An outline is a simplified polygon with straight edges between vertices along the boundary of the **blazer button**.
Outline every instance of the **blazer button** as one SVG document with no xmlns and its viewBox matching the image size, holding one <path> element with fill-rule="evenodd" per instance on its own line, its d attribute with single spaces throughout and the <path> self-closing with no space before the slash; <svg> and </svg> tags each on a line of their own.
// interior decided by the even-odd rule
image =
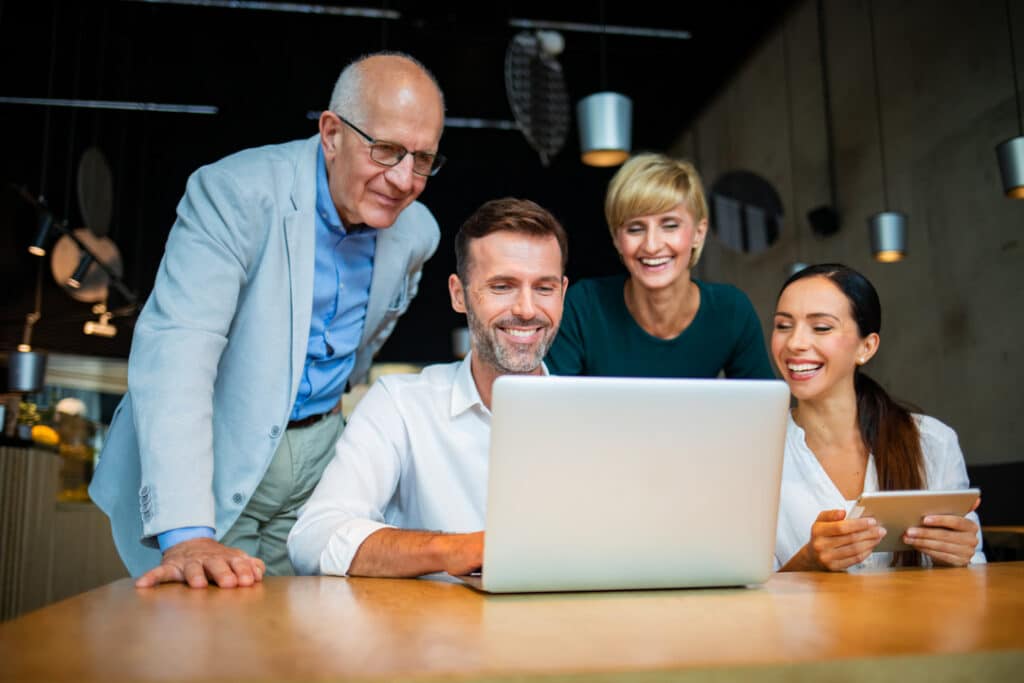
<svg viewBox="0 0 1024 683">
<path fill-rule="evenodd" d="M 278 437 L 280 435 L 281 431 L 280 427 L 278 425 L 274 425 L 271 429 L 270 432 L 270 436 L 274 438 Z"/>
<path fill-rule="evenodd" d="M 244 502 L 244 496 L 240 493 L 236 493 L 232 495 L 232 500 L 235 504 L 240 505 Z"/>
</svg>

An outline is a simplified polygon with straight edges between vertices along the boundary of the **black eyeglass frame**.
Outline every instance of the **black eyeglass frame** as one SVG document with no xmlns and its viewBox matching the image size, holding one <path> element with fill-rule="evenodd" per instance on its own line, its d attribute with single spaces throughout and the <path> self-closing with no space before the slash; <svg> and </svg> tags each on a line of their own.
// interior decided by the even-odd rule
<svg viewBox="0 0 1024 683">
<path fill-rule="evenodd" d="M 434 177 L 446 161 L 446 157 L 442 154 L 408 150 L 405 146 L 395 142 L 376 139 L 371 136 L 341 115 L 335 113 L 339 120 L 365 139 L 370 146 L 370 157 L 374 162 L 386 167 L 395 167 L 408 155 L 413 155 L 413 173 L 422 177 Z M 373 155 L 377 145 L 388 145 L 401 150 L 393 164 L 378 159 Z M 416 155 L 423 155 L 431 159 L 431 169 L 427 174 L 416 170 L 416 162 L 419 157 Z"/>
</svg>

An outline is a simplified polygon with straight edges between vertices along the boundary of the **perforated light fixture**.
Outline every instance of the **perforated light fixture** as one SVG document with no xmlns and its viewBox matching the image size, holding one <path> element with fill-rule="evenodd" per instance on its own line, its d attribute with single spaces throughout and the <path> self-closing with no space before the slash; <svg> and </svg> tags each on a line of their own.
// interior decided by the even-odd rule
<svg viewBox="0 0 1024 683">
<path fill-rule="evenodd" d="M 580 100 L 577 106 L 577 119 L 579 130 L 582 162 L 588 165 L 603 167 L 619 165 L 629 158 L 631 146 L 632 101 L 624 94 L 607 91 L 593 94 Z"/>
<path fill-rule="evenodd" d="M 1019 135 L 1002 143 L 996 147 L 996 152 L 1000 170 L 1005 196 L 1014 199 L 1024 199 L 1024 116 L 1022 116 L 1021 99 L 1017 73 L 1012 18 L 1010 4 L 1007 0 L 1006 5 L 1007 24 L 1009 35 L 1010 54 L 1017 110 L 1018 129 Z"/>
</svg>

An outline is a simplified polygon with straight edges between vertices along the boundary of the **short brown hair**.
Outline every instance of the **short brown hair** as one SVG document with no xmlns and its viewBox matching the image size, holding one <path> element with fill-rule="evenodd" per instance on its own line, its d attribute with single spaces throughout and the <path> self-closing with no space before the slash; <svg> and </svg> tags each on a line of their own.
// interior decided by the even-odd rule
<svg viewBox="0 0 1024 683">
<path fill-rule="evenodd" d="M 609 183 L 605 201 L 605 215 L 611 235 L 615 238 L 616 230 L 631 218 L 667 212 L 682 202 L 697 223 L 707 218 L 708 210 L 704 191 L 700 176 L 692 163 L 659 154 L 648 153 L 634 156 L 622 166 Z M 699 259 L 704 245 L 703 240 L 692 249 L 689 267 L 694 267 Z"/>
<path fill-rule="evenodd" d="M 563 274 L 566 266 L 568 254 L 568 239 L 565 230 L 550 212 L 532 201 L 524 199 L 507 197 L 488 201 L 478 208 L 462 225 L 455 238 L 456 272 L 462 284 L 468 283 L 468 271 L 470 266 L 469 243 L 474 239 L 478 239 L 498 231 L 508 231 L 540 237 L 549 236 L 555 237 L 560 248 Z"/>
</svg>

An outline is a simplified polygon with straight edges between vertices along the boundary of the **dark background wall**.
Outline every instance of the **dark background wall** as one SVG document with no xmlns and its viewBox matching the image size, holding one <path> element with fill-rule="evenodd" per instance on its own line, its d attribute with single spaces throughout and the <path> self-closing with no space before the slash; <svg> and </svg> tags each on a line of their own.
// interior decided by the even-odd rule
<svg viewBox="0 0 1024 683">
<path fill-rule="evenodd" d="M 122 252 L 126 283 L 145 298 L 151 288 L 176 205 L 191 170 L 239 149 L 314 135 L 316 127 L 306 113 L 324 108 L 339 70 L 354 57 L 383 47 L 411 52 L 433 69 L 446 93 L 449 116 L 512 120 L 504 88 L 504 54 L 517 30 L 507 25 L 510 17 L 592 23 L 638 26 L 692 31 L 693 39 L 686 41 L 566 32 L 561 62 L 571 103 L 606 86 L 634 98 L 634 149 L 665 150 L 787 11 L 788 2 L 674 4 L 661 2 L 547 3 L 367 2 L 366 6 L 399 11 L 401 19 L 389 20 L 137 2 L 6 1 L 0 7 L 0 96 L 71 98 L 218 106 L 217 116 L 0 104 L 0 351 L 12 349 L 20 339 L 24 316 L 31 308 L 38 261 L 24 251 L 34 232 L 33 213 L 8 186 L 13 183 L 46 198 L 54 213 L 74 226 L 83 224 L 75 193 L 77 161 L 88 146 L 98 146 L 111 164 L 114 182 L 111 236 Z M 604 225 L 601 207 L 604 189 L 614 170 L 589 168 L 580 164 L 574 124 L 563 150 L 546 169 L 519 131 L 448 128 L 441 145 L 450 162 L 421 195 L 443 226 L 438 254 L 426 267 L 419 295 L 379 357 L 384 360 L 431 361 L 450 359 L 450 330 L 464 324 L 448 305 L 445 280 L 453 268 L 452 238 L 462 220 L 485 199 L 507 195 L 528 197 L 551 209 L 565 224 L 571 236 L 569 274 L 572 279 L 616 271 L 619 266 Z M 43 314 L 33 338 L 37 348 L 90 355 L 127 356 L 132 318 L 114 319 L 120 333 L 113 339 L 90 338 L 80 332 L 91 306 L 71 300 L 47 273 L 43 280 Z"/>
<path fill-rule="evenodd" d="M 710 241 L 701 262 L 708 279 L 732 282 L 749 294 L 770 335 L 771 315 L 782 280 L 791 262 L 843 262 L 865 273 L 879 290 L 883 311 L 880 351 L 864 369 L 892 393 L 955 428 L 969 465 L 1024 462 L 1024 401 L 1020 387 L 1024 372 L 1021 338 L 1024 331 L 1024 201 L 1004 198 L 995 153 L 995 145 L 1020 133 L 1009 28 L 1016 41 L 1016 71 L 1024 78 L 1024 4 L 1011 1 L 1011 20 L 1003 0 L 982 0 L 969 4 L 955 2 L 835 0 L 822 3 L 806 0 L 797 4 L 679 138 L 675 151 L 686 155 L 699 142 L 702 169 L 710 178 L 739 167 L 756 172 L 777 188 L 783 204 L 783 229 L 776 245 L 758 254 L 741 254 Z M 908 214 L 908 257 L 899 263 L 878 263 L 871 257 L 867 218 L 885 208 L 870 24 L 874 21 L 889 207 Z M 835 202 L 841 217 L 841 230 L 825 239 L 811 234 L 804 217 L 810 208 Z M 837 194 L 829 197 L 822 70 L 831 86 Z M 1015 480 L 999 474 L 1016 501 L 1024 484 L 1018 466 Z M 824 37 L 825 59 L 819 48 Z"/>
</svg>

